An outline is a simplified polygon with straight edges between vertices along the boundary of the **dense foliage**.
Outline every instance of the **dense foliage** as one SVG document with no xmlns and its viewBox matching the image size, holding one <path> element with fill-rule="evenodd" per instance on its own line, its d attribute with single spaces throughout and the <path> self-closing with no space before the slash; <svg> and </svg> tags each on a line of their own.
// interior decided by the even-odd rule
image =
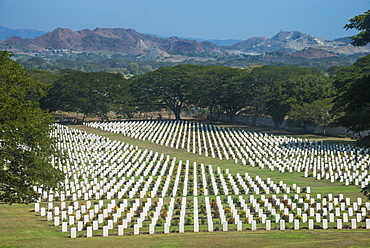
<svg viewBox="0 0 370 248">
<path fill-rule="evenodd" d="M 258 55 L 248 55 L 244 54 L 236 55 L 229 54 L 225 55 L 218 55 L 217 58 L 204 58 L 192 57 L 185 60 L 175 60 L 157 61 L 153 59 L 145 58 L 138 56 L 130 55 L 124 56 L 120 54 L 98 54 L 84 52 L 80 54 L 52 53 L 53 54 L 37 54 L 33 57 L 21 54 L 16 55 L 19 63 L 27 69 L 33 69 L 44 70 L 54 72 L 65 69 L 70 69 L 88 72 L 96 72 L 103 71 L 113 73 L 120 73 L 124 75 L 136 75 L 143 74 L 161 67 L 168 67 L 186 63 L 197 65 L 205 65 L 210 66 L 215 65 L 240 68 L 248 68 L 254 65 L 274 65 L 278 66 L 289 65 L 319 68 L 324 71 L 328 71 L 331 66 L 348 66 L 365 54 L 342 55 L 320 58 L 314 58 L 310 59 L 301 57 L 292 57 L 280 52 L 269 53 Z"/>
<path fill-rule="evenodd" d="M 58 182 L 64 178 L 62 172 L 52 167 L 49 160 L 52 155 L 56 155 L 56 151 L 53 140 L 50 137 L 49 133 L 51 129 L 50 125 L 52 121 L 51 115 L 40 109 L 37 101 L 39 97 L 44 95 L 47 86 L 32 77 L 16 62 L 11 59 L 11 54 L 3 50 L 0 54 L 0 167 L 0 200 L 9 203 L 29 203 L 33 198 L 38 198 L 38 194 L 34 191 L 33 186 L 48 188 L 53 188 L 58 186 Z"/>
<path fill-rule="evenodd" d="M 354 132 L 358 132 L 365 131 L 370 129 L 370 55 L 369 55 L 360 59 L 351 66 L 342 68 L 334 77 L 335 81 L 334 83 L 338 92 L 335 102 L 334 109 L 337 116 L 335 124 L 343 126 Z"/>
<path fill-rule="evenodd" d="M 86 72 L 98 72 L 102 71 L 112 73 L 120 73 L 124 75 L 136 75 L 143 74 L 159 67 L 172 65 L 172 63 L 160 62 L 152 60 L 146 60 L 138 58 L 134 56 L 124 56 L 120 54 L 115 54 L 111 55 L 88 53 L 84 52 L 79 54 L 68 54 L 64 53 L 56 54 L 38 54 L 34 57 L 23 55 L 17 55 L 17 60 L 24 68 L 31 70 L 42 70 L 51 72 L 55 72 L 66 69 L 76 70 Z"/>
<path fill-rule="evenodd" d="M 361 32 L 351 37 L 353 46 L 364 46 L 370 42 L 370 10 L 369 10 L 364 13 L 364 14 L 356 16 L 350 19 L 348 24 L 344 25 L 346 29 L 355 29 Z"/>
<path fill-rule="evenodd" d="M 117 74 L 104 72 L 88 72 L 73 71 L 63 71 L 65 74 L 58 77 L 48 92 L 48 96 L 42 100 L 43 107 L 52 111 L 58 110 L 83 113 L 84 117 L 91 115 L 95 115 L 104 120 L 109 111 L 115 111 L 117 112 L 125 110 L 124 103 L 129 100 L 130 96 L 127 96 L 127 86 L 126 79 L 121 74 Z"/>
<path fill-rule="evenodd" d="M 280 128 L 283 121 L 292 108 L 293 104 L 298 105 L 305 103 L 311 103 L 316 100 L 331 96 L 333 92 L 329 78 L 318 70 L 291 66 L 287 67 L 268 66 L 258 67 L 250 71 L 218 66 L 179 65 L 174 67 L 165 67 L 141 76 L 134 77 L 130 81 L 132 85 L 132 93 L 139 102 L 154 106 L 162 104 L 172 110 L 176 119 L 180 119 L 181 108 L 188 107 L 204 108 L 208 110 L 210 120 L 217 118 L 217 114 L 224 113 L 228 114 L 232 122 L 235 114 L 243 112 L 250 115 L 259 116 L 264 115 L 271 116 L 274 121 L 276 128 Z"/>
</svg>

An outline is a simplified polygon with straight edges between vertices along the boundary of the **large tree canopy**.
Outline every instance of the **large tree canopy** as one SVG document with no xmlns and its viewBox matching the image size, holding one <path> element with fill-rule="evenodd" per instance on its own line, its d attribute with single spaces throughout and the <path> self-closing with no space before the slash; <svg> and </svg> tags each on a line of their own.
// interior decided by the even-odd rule
<svg viewBox="0 0 370 248">
<path fill-rule="evenodd" d="M 337 88 L 338 94 L 335 100 L 334 110 L 337 116 L 336 124 L 343 126 L 354 132 L 358 132 L 365 131 L 370 129 L 370 54 L 358 60 L 351 66 L 345 67 L 336 74 L 334 84 Z"/>
<path fill-rule="evenodd" d="M 34 198 L 38 198 L 38 194 L 33 190 L 33 186 L 42 186 L 46 189 L 53 188 L 58 186 L 58 182 L 64 178 L 62 172 L 56 169 L 51 165 L 49 160 L 52 155 L 56 155 L 56 151 L 53 140 L 50 138 L 50 134 L 52 119 L 50 115 L 39 108 L 37 100 L 39 97 L 45 94 L 46 85 L 29 76 L 27 72 L 16 62 L 10 58 L 11 54 L 3 50 L 0 54 L 0 200 L 10 203 L 28 203 Z"/>
<path fill-rule="evenodd" d="M 191 106 L 208 109 L 210 118 L 213 118 L 214 113 L 220 111 L 228 113 L 232 116 L 239 110 L 245 106 L 244 99 L 240 93 L 240 83 L 232 81 L 232 78 L 240 74 L 243 70 L 220 66 L 203 66 L 186 64 L 172 67 L 164 67 L 140 76 L 135 77 L 131 79 L 132 92 L 136 97 L 137 103 L 143 106 L 153 106 L 152 110 L 164 105 L 173 112 L 177 120 L 181 119 L 180 113 L 183 108 Z"/>
<path fill-rule="evenodd" d="M 122 111 L 122 105 L 130 98 L 126 95 L 128 90 L 126 80 L 121 74 L 117 74 L 104 72 L 90 72 L 88 73 L 76 71 L 69 71 L 68 73 L 60 77 L 57 81 L 53 83 L 52 87 L 49 91 L 48 97 L 43 100 L 43 107 L 53 111 L 59 110 L 79 112 L 84 114 L 84 118 L 89 115 L 96 115 L 105 120 L 106 115 L 109 111 L 118 109 Z"/>
<path fill-rule="evenodd" d="M 167 106 L 174 114 L 177 121 L 181 119 L 180 112 L 189 100 L 189 96 L 194 83 L 194 69 L 198 67 L 194 65 L 178 65 L 173 67 L 163 67 L 151 72 L 149 72 L 143 75 L 134 77 L 131 80 L 131 93 L 134 95 L 141 107 L 146 106 L 153 106 L 152 110 L 155 110 L 158 105 Z"/>
<path fill-rule="evenodd" d="M 333 106 L 333 98 L 324 98 L 322 99 L 317 99 L 312 102 L 308 103 L 309 102 L 304 102 L 301 104 L 297 104 L 293 105 L 291 110 L 289 114 L 289 122 L 294 126 L 301 126 L 304 130 L 306 127 L 306 125 L 321 126 L 323 127 L 323 132 L 325 136 L 327 126 L 328 127 L 333 121 L 333 116 L 330 112 Z"/>
<path fill-rule="evenodd" d="M 286 67 L 266 66 L 255 68 L 251 71 L 219 66 L 178 65 L 174 67 L 164 67 L 140 76 L 133 77 L 130 81 L 132 93 L 135 97 L 138 109 L 153 110 L 165 106 L 172 110 L 175 115 L 176 119 L 180 119 L 180 112 L 185 107 L 195 107 L 207 109 L 211 120 L 217 114 L 226 113 L 233 122 L 235 114 L 243 112 L 253 116 L 267 115 L 272 117 L 276 128 L 279 128 L 294 104 L 308 103 L 326 97 L 330 97 L 332 92 L 331 85 L 328 78 L 320 70 L 290 66 Z M 147 105 L 153 108 L 142 108 Z"/>
<path fill-rule="evenodd" d="M 351 39 L 353 40 L 352 44 L 355 46 L 364 46 L 370 42 L 370 10 L 369 10 L 364 13 L 364 14 L 356 16 L 350 19 L 348 24 L 345 25 L 344 28 L 349 29 L 355 29 L 359 31 L 361 31 L 356 35 L 352 36 Z"/>
<path fill-rule="evenodd" d="M 288 114 L 294 104 L 298 104 L 307 103 L 327 96 L 330 91 L 330 83 L 328 78 L 320 71 L 314 69 L 290 66 L 280 67 L 269 65 L 253 69 L 249 76 L 248 74 L 245 83 L 252 85 L 248 88 L 253 92 L 250 96 L 254 103 L 252 106 L 262 114 L 268 115 L 273 119 L 276 129 L 280 128 L 285 118 Z"/>
<path fill-rule="evenodd" d="M 191 102 L 194 107 L 204 108 L 208 110 L 208 116 L 211 120 L 215 118 L 214 114 L 219 114 L 225 112 L 230 115 L 231 119 L 236 112 L 241 109 L 236 106 L 243 108 L 245 106 L 244 97 L 241 97 L 238 87 L 240 83 L 232 80 L 239 75 L 242 74 L 243 70 L 221 66 L 193 66 L 192 81 L 191 93 L 189 96 Z"/>
</svg>

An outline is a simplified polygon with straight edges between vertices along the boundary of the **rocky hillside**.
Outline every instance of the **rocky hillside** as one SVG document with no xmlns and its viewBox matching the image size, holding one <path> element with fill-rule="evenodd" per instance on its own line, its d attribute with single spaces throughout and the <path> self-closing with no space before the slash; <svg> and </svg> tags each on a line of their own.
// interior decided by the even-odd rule
<svg viewBox="0 0 370 248">
<path fill-rule="evenodd" d="M 330 52 L 315 48 L 311 47 L 309 47 L 299 51 L 297 51 L 290 55 L 293 57 L 301 57 L 309 59 L 321 58 L 339 56 L 333 52 Z"/>
<path fill-rule="evenodd" d="M 280 32 L 271 38 L 261 37 L 254 37 L 237 43 L 231 46 L 219 46 L 207 41 L 201 42 L 194 40 L 175 38 L 177 37 L 165 38 L 160 38 L 156 36 L 147 34 L 142 34 L 132 29 L 114 28 L 97 28 L 93 30 L 87 29 L 79 31 L 75 31 L 65 28 L 58 28 L 53 31 L 32 39 L 25 39 L 15 36 L 0 42 L 0 50 L 8 50 L 18 53 L 49 52 L 57 50 L 72 52 L 99 52 L 116 53 L 124 55 L 133 55 L 153 59 L 161 59 L 173 56 L 189 56 L 206 57 L 225 54 L 234 54 L 257 55 L 261 54 L 281 51 L 286 52 L 295 56 L 301 56 L 305 58 L 317 58 L 335 56 L 338 54 L 370 53 L 370 47 L 355 47 L 351 45 L 343 39 L 339 39 L 335 41 L 316 38 L 307 34 L 295 31 L 284 31 Z"/>
<path fill-rule="evenodd" d="M 346 54 L 365 53 L 370 52 L 370 46 L 362 47 L 355 47 L 346 42 L 342 42 L 341 40 L 336 41 L 328 40 L 317 38 L 307 34 L 301 32 L 295 31 L 282 31 L 277 34 L 271 38 L 257 37 L 259 38 L 254 37 L 236 44 L 227 48 L 227 49 L 238 53 L 242 52 L 246 54 L 259 54 L 267 52 L 287 51 L 292 53 L 297 51 L 301 51 L 308 48 L 313 48 L 323 50 L 323 51 L 341 54 Z M 316 51 L 314 50 L 309 50 L 305 53 L 312 51 Z"/>
<path fill-rule="evenodd" d="M 202 42 L 180 39 L 173 37 L 166 39 L 159 38 L 153 35 L 141 34 L 132 29 L 114 28 L 97 28 L 93 30 L 86 29 L 79 31 L 74 31 L 64 28 L 57 28 L 55 30 L 35 39 L 23 39 L 19 37 L 13 37 L 4 41 L 0 42 L 0 50 L 9 50 L 15 52 L 44 52 L 52 50 L 67 50 L 77 52 L 104 52 L 117 53 L 125 55 L 130 54 L 134 55 L 147 54 L 151 54 L 152 56 L 161 55 L 164 53 L 211 53 L 218 50 L 217 46 L 209 42 Z"/>
</svg>

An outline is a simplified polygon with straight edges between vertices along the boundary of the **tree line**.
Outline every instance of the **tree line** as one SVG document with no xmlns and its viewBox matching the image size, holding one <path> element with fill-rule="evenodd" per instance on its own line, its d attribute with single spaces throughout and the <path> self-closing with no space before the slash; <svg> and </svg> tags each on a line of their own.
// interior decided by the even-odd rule
<svg viewBox="0 0 370 248">
<path fill-rule="evenodd" d="M 370 128 L 362 117 L 364 109 L 359 108 L 368 101 L 366 90 L 362 90 L 367 81 L 370 64 L 370 56 L 365 56 L 350 66 L 331 68 L 330 73 L 325 73 L 319 69 L 293 66 L 285 66 L 281 67 L 269 65 L 255 67 L 247 70 L 220 66 L 207 66 L 184 64 L 171 67 L 165 67 L 126 79 L 120 74 L 101 72 L 85 72 L 70 70 L 62 70 L 58 75 L 33 70 L 34 75 L 42 80 L 52 82 L 47 96 L 41 100 L 41 105 L 44 109 L 79 112 L 87 116 L 98 116 L 103 120 L 107 118 L 107 113 L 113 111 L 130 119 L 138 113 L 153 112 L 166 108 L 172 111 L 176 120 L 181 120 L 181 112 L 185 109 L 194 108 L 206 110 L 209 120 L 217 120 L 225 113 L 232 123 L 236 114 L 242 114 L 250 116 L 254 120 L 260 116 L 267 116 L 272 118 L 276 129 L 280 129 L 284 120 L 288 120 L 290 125 L 302 127 L 309 125 L 320 125 L 326 127 L 332 124 L 343 126 L 355 132 L 360 132 Z"/>
</svg>

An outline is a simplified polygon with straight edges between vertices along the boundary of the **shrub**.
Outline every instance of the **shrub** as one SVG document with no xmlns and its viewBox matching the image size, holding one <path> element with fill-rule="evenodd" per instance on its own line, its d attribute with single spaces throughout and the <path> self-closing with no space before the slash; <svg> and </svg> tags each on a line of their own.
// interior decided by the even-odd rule
<svg viewBox="0 0 370 248">
<path fill-rule="evenodd" d="M 187 217 L 185 220 L 185 225 L 192 225 L 193 223 L 193 218 L 191 217 Z"/>
<path fill-rule="evenodd" d="M 235 224 L 235 218 L 231 218 L 233 217 L 229 218 L 228 223 L 229 224 Z"/>
</svg>

